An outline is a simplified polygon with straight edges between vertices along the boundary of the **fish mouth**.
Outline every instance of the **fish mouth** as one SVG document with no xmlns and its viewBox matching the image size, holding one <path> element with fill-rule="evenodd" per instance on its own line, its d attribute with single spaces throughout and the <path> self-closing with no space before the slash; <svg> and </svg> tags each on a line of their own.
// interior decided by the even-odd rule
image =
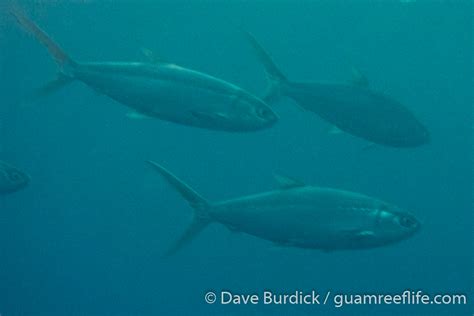
<svg viewBox="0 0 474 316">
<path fill-rule="evenodd" d="M 272 126 L 278 122 L 279 121 L 279 117 L 273 110 L 269 109 L 266 112 L 265 110 L 265 115 L 260 115 L 260 118 L 267 124 L 264 124 L 268 127 Z"/>
<path fill-rule="evenodd" d="M 395 147 L 404 148 L 402 147 L 409 148 L 417 147 L 421 146 L 426 145 L 431 143 L 431 138 L 430 133 L 426 130 L 419 135 L 415 137 L 405 138 L 407 137 L 401 138 L 395 138 L 391 140 L 391 146 Z"/>
<path fill-rule="evenodd" d="M 31 178 L 28 174 L 20 170 L 16 169 L 13 169 L 8 172 L 8 176 L 12 183 L 16 186 L 21 188 L 25 186 L 30 182 Z"/>
<path fill-rule="evenodd" d="M 1 169 L 0 171 L 5 179 L 9 184 L 9 186 L 15 190 L 15 189 L 19 187 L 20 188 L 27 185 L 30 181 L 31 180 L 30 176 L 26 173 L 16 168 L 9 166 L 7 167 L 9 168 Z"/>
<path fill-rule="evenodd" d="M 18 191 L 23 189 L 27 187 L 29 183 L 30 182 L 25 181 L 25 182 L 18 184 L 13 190 L 12 188 L 12 192 Z"/>
<path fill-rule="evenodd" d="M 431 143 L 432 140 L 431 135 L 427 129 L 425 129 L 422 137 L 423 139 L 423 144 L 427 144 Z"/>
<path fill-rule="evenodd" d="M 420 221 L 414 216 L 411 214 L 405 214 L 402 218 L 403 220 L 404 218 L 407 223 L 406 225 L 403 225 L 403 223 L 401 223 L 407 230 L 407 236 L 405 237 L 410 237 L 420 232 L 422 226 Z"/>
<path fill-rule="evenodd" d="M 270 127 L 274 125 L 279 121 L 279 117 L 274 113 L 273 112 L 273 117 L 271 119 L 267 120 L 267 126 Z"/>
<path fill-rule="evenodd" d="M 266 123 L 266 125 L 272 125 L 277 122 L 279 118 L 278 116 L 268 105 L 264 104 L 260 105 L 262 106 L 256 107 L 253 111 L 255 116 L 258 120 Z"/>
<path fill-rule="evenodd" d="M 431 143 L 431 134 L 428 129 L 424 126 L 420 124 L 419 129 L 418 145 L 422 145 Z"/>
<path fill-rule="evenodd" d="M 0 195 L 3 194 L 7 194 L 16 192 L 21 190 L 28 186 L 29 182 L 25 181 L 26 182 L 19 183 L 6 188 L 2 188 L 0 191 Z"/>
<path fill-rule="evenodd" d="M 412 235 L 416 234 L 420 232 L 422 227 L 421 223 L 417 220 L 415 226 L 411 228 L 411 232 L 410 235 Z"/>
<path fill-rule="evenodd" d="M 259 117 L 257 121 L 253 123 L 249 124 L 247 131 L 251 132 L 254 131 L 264 130 L 270 128 L 276 124 L 279 120 L 279 117 L 275 114 L 273 113 L 271 117 L 269 115 L 267 118 L 263 118 Z"/>
</svg>

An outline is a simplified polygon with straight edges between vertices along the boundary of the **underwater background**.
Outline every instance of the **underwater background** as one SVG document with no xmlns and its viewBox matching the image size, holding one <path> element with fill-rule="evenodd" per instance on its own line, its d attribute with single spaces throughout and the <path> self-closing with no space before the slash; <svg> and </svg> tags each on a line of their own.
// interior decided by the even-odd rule
<svg viewBox="0 0 474 316">
<path fill-rule="evenodd" d="M 55 77 L 56 67 L 44 48 L 18 28 L 4 10 L 0 14 L 0 148 L 1 158 L 31 174 L 31 185 L 19 192 L 0 198 L 0 315 L 12 315 L 472 315 L 473 251 L 473 114 L 473 10 L 471 1 L 142 1 L 34 1 L 21 3 L 27 13 L 77 61 L 146 61 L 140 49 L 146 47 L 165 60 L 214 75 L 260 95 L 265 90 L 265 74 L 239 28 L 252 31 L 290 80 L 350 81 L 352 67 L 356 67 L 370 79 L 371 87 L 401 101 L 430 129 L 431 143 L 411 150 L 377 147 L 366 150 L 367 142 L 346 134 L 328 135 L 328 124 L 286 98 L 273 107 L 281 119 L 273 128 L 253 133 L 226 133 L 187 127 L 152 119 L 132 120 L 125 115 L 130 110 L 80 83 L 74 83 L 55 94 L 30 105 L 20 101 L 35 89 Z M 212 202 L 276 188 L 273 174 L 282 173 L 316 186 L 327 186 L 359 192 L 391 202 L 415 214 L 422 222 L 422 230 L 412 238 L 390 246 L 368 250 L 331 252 L 277 247 L 264 240 L 231 232 L 219 224 L 210 225 L 188 248 L 169 258 L 162 256 L 190 222 L 193 211 L 181 197 L 144 163 L 148 158 L 161 163 Z M 250 294 L 267 290 L 289 293 L 312 290 L 351 293 L 400 293 L 407 289 L 435 293 L 462 293 L 468 295 L 468 305 L 356 305 L 339 308 L 332 306 L 254 306 L 206 305 L 203 296 L 209 290 Z"/>
</svg>

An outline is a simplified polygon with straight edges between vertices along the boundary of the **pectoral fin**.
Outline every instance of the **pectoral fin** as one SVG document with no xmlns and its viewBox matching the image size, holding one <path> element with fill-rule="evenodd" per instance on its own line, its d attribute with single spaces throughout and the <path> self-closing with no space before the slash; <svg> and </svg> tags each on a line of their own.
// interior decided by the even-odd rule
<svg viewBox="0 0 474 316">
<path fill-rule="evenodd" d="M 369 82 L 367 77 L 358 69 L 354 67 L 352 69 L 352 77 L 351 82 L 353 85 L 365 88 L 368 88 L 369 86 Z"/>
<path fill-rule="evenodd" d="M 228 119 L 228 117 L 226 114 L 218 112 L 213 112 L 211 113 L 199 111 L 191 111 L 191 114 L 195 117 L 199 119 L 206 120 L 217 120 Z"/>
<path fill-rule="evenodd" d="M 150 117 L 144 114 L 138 112 L 132 111 L 133 112 L 129 112 L 125 115 L 130 119 L 137 120 L 146 119 L 150 118 Z"/>
<path fill-rule="evenodd" d="M 366 231 L 361 231 L 357 233 L 356 234 L 357 237 L 363 237 L 361 238 L 367 237 L 371 237 L 375 236 L 375 233 L 373 231 L 365 230 Z"/>
<path fill-rule="evenodd" d="M 331 135 L 338 135 L 343 133 L 343 131 L 339 129 L 339 128 L 333 125 L 328 128 L 327 133 Z"/>
<path fill-rule="evenodd" d="M 354 240 L 358 240 L 359 241 L 372 239 L 375 235 L 374 231 L 368 230 L 348 230 L 343 233 L 344 234 Z"/>
</svg>

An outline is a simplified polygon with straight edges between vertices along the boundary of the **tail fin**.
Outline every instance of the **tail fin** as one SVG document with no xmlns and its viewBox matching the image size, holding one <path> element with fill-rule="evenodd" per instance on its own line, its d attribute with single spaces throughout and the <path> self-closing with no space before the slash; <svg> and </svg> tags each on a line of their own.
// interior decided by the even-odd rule
<svg viewBox="0 0 474 316">
<path fill-rule="evenodd" d="M 281 96 L 281 86 L 288 81 L 286 77 L 279 69 L 274 62 L 270 56 L 251 33 L 244 31 L 243 32 L 253 48 L 259 60 L 263 65 L 269 82 L 267 90 L 262 98 L 265 102 L 273 102 Z"/>
<path fill-rule="evenodd" d="M 210 203 L 191 188 L 181 180 L 174 175 L 169 171 L 160 165 L 152 161 L 148 161 L 152 168 L 162 175 L 163 178 L 188 202 L 195 212 L 193 220 L 187 230 L 167 252 L 166 255 L 171 255 L 175 253 L 193 240 L 211 221 L 209 214 L 209 209 L 212 207 Z"/>
<path fill-rule="evenodd" d="M 60 70 L 57 79 L 50 82 L 28 97 L 25 101 L 29 103 L 30 102 L 53 93 L 57 91 L 74 80 L 73 71 L 77 66 L 78 64 L 74 61 L 63 51 L 61 47 L 57 44 L 37 25 L 31 20 L 28 17 L 17 5 L 14 4 L 10 6 L 9 10 L 22 28 L 36 37 L 37 40 L 47 48 L 52 57 L 58 65 Z"/>
<path fill-rule="evenodd" d="M 12 5 L 9 11 L 14 17 L 23 29 L 35 36 L 36 39 L 47 48 L 52 57 L 61 69 L 62 72 L 65 67 L 73 67 L 77 65 L 63 50 L 63 49 L 50 38 L 46 32 L 45 32 L 37 25 L 16 5 Z"/>
</svg>

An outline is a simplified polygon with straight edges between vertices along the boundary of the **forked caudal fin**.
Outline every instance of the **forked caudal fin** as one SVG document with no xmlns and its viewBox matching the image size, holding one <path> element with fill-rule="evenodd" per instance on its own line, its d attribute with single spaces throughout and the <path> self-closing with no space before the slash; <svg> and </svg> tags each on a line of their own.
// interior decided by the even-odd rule
<svg viewBox="0 0 474 316">
<path fill-rule="evenodd" d="M 162 166 L 152 161 L 147 161 L 155 171 L 156 171 L 186 200 L 195 211 L 193 221 L 185 232 L 167 252 L 166 255 L 172 255 L 191 242 L 211 221 L 209 214 L 209 211 L 212 206 L 208 201 L 201 196 L 185 183 Z"/>
<path fill-rule="evenodd" d="M 65 66 L 73 66 L 77 64 L 64 52 L 62 48 L 51 39 L 46 32 L 45 32 L 37 25 L 16 5 L 12 5 L 10 8 L 10 13 L 14 16 L 17 21 L 25 30 L 34 35 L 37 40 L 46 47 L 53 58 L 56 62 L 61 68 Z"/>
<path fill-rule="evenodd" d="M 253 48 L 256 54 L 258 59 L 262 64 L 264 66 L 268 81 L 268 85 L 267 90 L 262 98 L 265 102 L 273 102 L 277 100 L 280 96 L 281 92 L 281 86 L 288 81 L 286 77 L 279 69 L 274 62 L 270 56 L 260 44 L 252 34 L 244 30 L 242 31 Z"/>
<path fill-rule="evenodd" d="M 15 4 L 13 4 L 9 7 L 9 11 L 23 29 L 34 36 L 40 43 L 46 47 L 51 56 L 58 65 L 60 69 L 60 72 L 57 79 L 49 83 L 38 91 L 34 96 L 43 96 L 51 93 L 59 89 L 74 79 L 71 72 L 78 64 L 70 58 L 57 43 L 54 42 L 45 31 L 44 31 L 25 14 L 22 9 Z"/>
</svg>

